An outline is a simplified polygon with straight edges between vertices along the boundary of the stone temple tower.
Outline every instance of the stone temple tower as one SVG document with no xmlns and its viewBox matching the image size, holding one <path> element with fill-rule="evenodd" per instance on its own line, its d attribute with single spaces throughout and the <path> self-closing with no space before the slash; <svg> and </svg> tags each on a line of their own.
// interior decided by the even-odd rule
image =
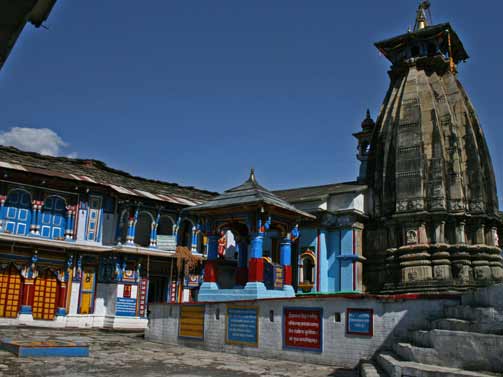
<svg viewBox="0 0 503 377">
<path fill-rule="evenodd" d="M 503 267 L 497 232 L 500 222 L 494 173 L 487 145 L 473 106 L 457 76 L 457 64 L 469 59 L 462 43 L 449 23 L 429 26 L 426 15 L 430 3 L 424 0 L 419 7 L 414 30 L 402 35 L 376 43 L 376 47 L 392 64 L 389 73 L 391 82 L 371 137 L 365 179 L 369 187 L 368 208 L 370 217 L 365 238 L 365 256 L 367 260 L 364 272 L 367 290 L 384 292 L 454 291 L 494 283 L 503 279 Z"/>
</svg>

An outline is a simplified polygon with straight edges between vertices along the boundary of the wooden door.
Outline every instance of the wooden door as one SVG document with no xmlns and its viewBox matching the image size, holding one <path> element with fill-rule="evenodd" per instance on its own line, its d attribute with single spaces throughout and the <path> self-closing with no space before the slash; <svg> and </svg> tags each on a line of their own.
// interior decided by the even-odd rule
<svg viewBox="0 0 503 377">
<path fill-rule="evenodd" d="M 15 267 L 12 266 L 0 272 L 0 317 L 16 318 L 19 311 L 21 292 L 21 276 Z"/>
<path fill-rule="evenodd" d="M 79 314 L 92 314 L 94 310 L 94 301 L 95 289 L 96 275 L 96 271 L 94 267 L 86 267 L 82 273 L 81 285 L 80 302 L 80 307 Z"/>
<path fill-rule="evenodd" d="M 51 196 L 46 199 L 41 214 L 41 237 L 53 239 L 64 239 L 66 224 L 66 220 L 65 216 L 66 212 L 66 203 L 63 199 L 56 196 Z"/>
<path fill-rule="evenodd" d="M 40 274 L 35 281 L 35 287 L 33 309 L 33 319 L 49 320 L 53 320 L 55 316 L 57 297 L 57 293 L 58 283 L 56 278 L 52 272 L 47 270 Z"/>
</svg>

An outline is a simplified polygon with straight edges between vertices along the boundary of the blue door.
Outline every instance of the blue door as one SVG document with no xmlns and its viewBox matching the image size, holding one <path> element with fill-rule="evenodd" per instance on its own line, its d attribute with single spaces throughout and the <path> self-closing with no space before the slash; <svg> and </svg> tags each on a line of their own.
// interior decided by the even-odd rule
<svg viewBox="0 0 503 377">
<path fill-rule="evenodd" d="M 64 239 L 66 224 L 66 202 L 62 198 L 55 196 L 50 196 L 45 200 L 41 215 L 41 236 L 45 238 L 56 239 Z"/>
<path fill-rule="evenodd" d="M 31 220 L 31 197 L 29 193 L 23 190 L 16 189 L 9 193 L 4 206 L 5 220 L 5 230 L 11 234 L 25 235 L 29 233 Z"/>
</svg>

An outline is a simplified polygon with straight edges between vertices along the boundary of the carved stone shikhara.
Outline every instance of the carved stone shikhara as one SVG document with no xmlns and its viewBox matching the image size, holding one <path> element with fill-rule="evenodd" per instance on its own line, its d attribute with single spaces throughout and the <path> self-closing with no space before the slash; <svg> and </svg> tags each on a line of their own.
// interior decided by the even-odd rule
<svg viewBox="0 0 503 377">
<path fill-rule="evenodd" d="M 503 280 L 503 267 L 497 232 L 497 228 L 501 226 L 493 167 L 485 139 L 474 109 L 456 74 L 456 64 L 469 58 L 460 40 L 449 24 L 432 26 L 423 25 L 414 31 L 376 44 L 377 48 L 393 63 L 390 72 L 391 83 L 370 138 L 370 147 L 365 158 L 367 171 L 362 175 L 369 187 L 368 210 L 370 218 L 366 226 L 364 255 L 368 259 L 364 269 L 365 286 L 369 291 L 388 292 L 406 292 L 462 290 Z"/>
</svg>

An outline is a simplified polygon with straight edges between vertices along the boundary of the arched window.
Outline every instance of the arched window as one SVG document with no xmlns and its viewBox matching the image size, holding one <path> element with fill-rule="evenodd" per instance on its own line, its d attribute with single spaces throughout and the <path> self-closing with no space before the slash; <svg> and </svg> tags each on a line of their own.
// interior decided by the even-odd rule
<svg viewBox="0 0 503 377">
<path fill-rule="evenodd" d="M 168 216 L 164 216 L 166 215 L 160 217 L 158 226 L 157 230 L 157 234 L 159 235 L 168 236 L 172 236 L 173 234 L 173 226 L 174 224 L 172 219 Z"/>
<path fill-rule="evenodd" d="M 46 199 L 42 208 L 40 221 L 41 225 L 40 233 L 41 237 L 55 239 L 64 239 L 66 223 L 66 203 L 64 199 L 58 196 L 48 196 Z"/>
<path fill-rule="evenodd" d="M 134 242 L 140 246 L 149 247 L 150 245 L 150 238 L 152 226 L 153 218 L 149 212 L 143 211 L 139 213 L 136 225 Z"/>
<path fill-rule="evenodd" d="M 170 250 L 174 251 L 176 248 L 176 240 L 173 234 L 173 228 L 174 224 L 173 219 L 165 215 L 160 217 L 159 222 L 157 229 L 157 248 L 164 250 Z"/>
<path fill-rule="evenodd" d="M 306 292 L 310 292 L 314 287 L 315 279 L 316 257 L 313 251 L 307 250 L 301 254 L 300 259 L 299 282 L 299 288 Z"/>
<path fill-rule="evenodd" d="M 118 228 L 117 241 L 121 243 L 126 243 L 127 239 L 128 224 L 129 220 L 130 212 L 128 209 L 124 209 L 121 214 L 119 221 Z"/>
<path fill-rule="evenodd" d="M 238 245 L 237 232 L 233 231 L 230 229 L 222 229 L 220 235 L 218 242 L 218 255 L 223 258 L 227 260 L 236 260 L 238 257 Z"/>
<path fill-rule="evenodd" d="M 4 206 L 5 222 L 5 228 L 6 232 L 14 234 L 25 235 L 29 233 L 31 218 L 31 196 L 27 191 L 20 189 L 16 189 L 9 192 Z"/>
<path fill-rule="evenodd" d="M 303 281 L 306 283 L 312 283 L 314 282 L 313 275 L 314 266 L 314 262 L 311 257 L 306 257 L 302 259 L 303 277 Z"/>
<path fill-rule="evenodd" d="M 180 246 L 191 247 L 192 243 L 192 231 L 193 225 L 190 221 L 186 220 L 184 220 L 181 225 L 178 233 L 178 237 Z"/>
</svg>

